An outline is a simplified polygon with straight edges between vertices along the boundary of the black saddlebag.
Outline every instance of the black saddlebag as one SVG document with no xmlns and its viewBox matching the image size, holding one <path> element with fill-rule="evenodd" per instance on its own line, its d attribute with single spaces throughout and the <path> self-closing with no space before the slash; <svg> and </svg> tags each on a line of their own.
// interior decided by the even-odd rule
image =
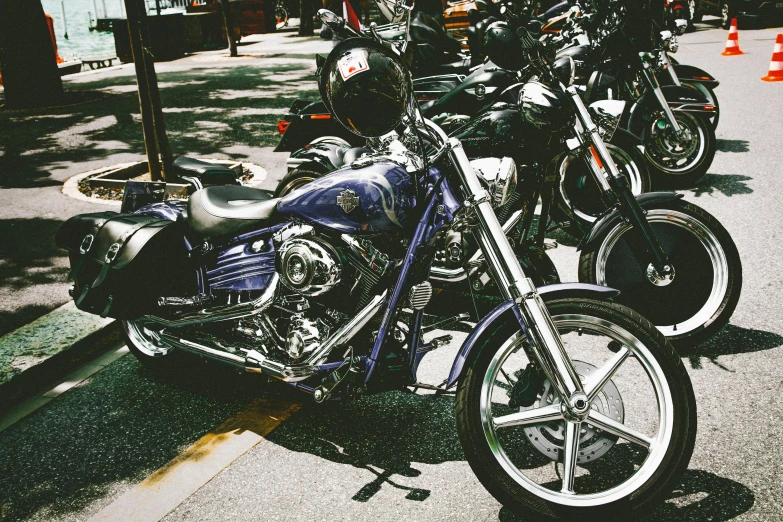
<svg viewBox="0 0 783 522">
<path fill-rule="evenodd" d="M 78 308 L 94 314 L 121 319 L 133 319 L 156 310 L 158 297 L 185 295 L 193 292 L 193 288 L 185 288 L 196 279 L 188 276 L 188 260 L 185 245 L 183 224 L 151 216 L 102 212 L 75 216 L 62 225 L 55 237 L 57 245 L 68 250 L 71 264 L 70 278 L 74 281 L 73 298 Z"/>
</svg>

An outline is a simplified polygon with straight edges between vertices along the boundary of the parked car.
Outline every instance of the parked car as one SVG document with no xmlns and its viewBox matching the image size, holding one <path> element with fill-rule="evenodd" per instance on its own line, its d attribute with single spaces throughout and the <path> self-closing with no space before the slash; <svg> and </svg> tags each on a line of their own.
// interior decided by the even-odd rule
<svg viewBox="0 0 783 522">
<path fill-rule="evenodd" d="M 685 7 L 685 12 L 690 15 L 690 23 L 700 22 L 704 15 L 714 15 L 720 17 L 721 28 L 729 29 L 732 18 L 737 18 L 740 27 L 750 22 L 757 23 L 764 23 L 771 21 L 779 23 L 783 22 L 783 0 L 685 0 L 680 3 Z"/>
</svg>

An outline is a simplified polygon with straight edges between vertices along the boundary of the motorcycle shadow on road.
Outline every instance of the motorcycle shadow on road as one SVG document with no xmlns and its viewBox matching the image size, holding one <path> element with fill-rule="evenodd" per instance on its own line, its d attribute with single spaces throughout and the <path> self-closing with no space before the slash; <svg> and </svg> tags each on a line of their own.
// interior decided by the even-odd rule
<svg viewBox="0 0 783 522">
<path fill-rule="evenodd" d="M 455 425 L 453 398 L 445 396 L 406 394 L 398 391 L 365 398 L 345 406 L 323 407 L 305 405 L 298 415 L 282 425 L 269 436 L 269 441 L 292 451 L 308 453 L 330 461 L 371 472 L 375 478 L 353 494 L 352 501 L 368 502 L 384 488 L 395 488 L 402 492 L 406 500 L 423 502 L 436 492 L 411 486 L 411 480 L 421 476 L 422 471 L 417 464 L 429 465 L 464 460 Z M 701 522 L 728 520 L 749 510 L 755 504 L 755 495 L 750 489 L 735 481 L 701 470 L 687 470 L 680 485 L 665 502 L 643 520 L 651 522 L 669 520 Z M 618 446 L 618 457 L 609 464 L 596 462 L 590 466 L 590 474 L 602 475 L 602 467 L 638 463 L 642 458 L 625 445 Z M 545 465 L 550 461 L 525 444 L 529 468 Z M 499 520 L 511 522 L 523 519 L 504 507 L 499 514 Z"/>
<path fill-rule="evenodd" d="M 755 502 L 755 495 L 750 489 L 736 481 L 718 476 L 710 472 L 699 470 L 687 470 L 683 476 L 681 483 L 670 495 L 668 499 L 648 515 L 640 519 L 640 522 L 666 522 L 670 521 L 687 522 L 721 522 L 730 520 L 750 510 Z M 529 517 L 522 518 L 504 507 L 499 514 L 500 522 L 519 522 L 536 520 Z"/>
<path fill-rule="evenodd" d="M 702 358 L 706 358 L 711 363 L 726 371 L 735 371 L 720 363 L 718 359 L 721 356 L 755 352 L 777 348 L 783 345 L 783 336 L 771 332 L 741 327 L 729 324 L 708 340 L 689 350 L 680 350 L 680 354 L 688 359 L 692 369 L 703 369 Z"/>
</svg>

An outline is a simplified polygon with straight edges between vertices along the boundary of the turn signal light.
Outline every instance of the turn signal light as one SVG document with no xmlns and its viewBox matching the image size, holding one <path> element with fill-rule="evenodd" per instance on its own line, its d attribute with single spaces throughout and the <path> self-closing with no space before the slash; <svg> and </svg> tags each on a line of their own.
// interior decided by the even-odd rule
<svg viewBox="0 0 783 522">
<path fill-rule="evenodd" d="M 706 110 L 711 111 L 715 109 L 715 106 L 713 105 L 706 105 L 702 107 L 704 108 L 702 109 Z"/>
<path fill-rule="evenodd" d="M 695 79 L 700 80 L 708 80 L 712 79 L 708 76 L 694 76 L 691 78 Z"/>
<path fill-rule="evenodd" d="M 331 114 L 313 114 L 308 117 L 312 120 L 326 120 L 331 119 Z"/>
<path fill-rule="evenodd" d="M 278 131 L 281 136 L 284 135 L 287 129 L 290 124 L 290 122 L 286 121 L 279 121 L 277 126 L 278 130 Z"/>
</svg>

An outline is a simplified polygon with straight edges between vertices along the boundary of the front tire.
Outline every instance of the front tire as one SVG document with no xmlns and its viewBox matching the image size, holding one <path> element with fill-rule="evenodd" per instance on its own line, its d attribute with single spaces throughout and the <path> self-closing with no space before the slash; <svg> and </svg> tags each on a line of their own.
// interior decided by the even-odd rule
<svg viewBox="0 0 783 522">
<path fill-rule="evenodd" d="M 529 361 L 521 347 L 526 341 L 515 318 L 511 315 L 478 346 L 459 385 L 456 398 L 457 429 L 468 463 L 487 490 L 506 507 L 518 513 L 574 520 L 589 518 L 628 520 L 639 517 L 671 492 L 686 469 L 694 448 L 696 429 L 696 403 L 688 375 L 674 349 L 650 323 L 632 311 L 617 304 L 583 299 L 551 301 L 546 305 L 581 378 L 589 385 L 591 376 L 611 375 L 591 404 L 590 417 L 575 428 L 557 417 L 559 399 L 544 381 L 533 405 L 514 408 L 508 405 L 514 382 Z M 574 450 L 573 483 L 566 485 L 558 469 L 564 469 L 563 448 L 569 439 Z M 614 435 L 591 424 L 595 412 L 608 413 L 617 423 Z M 546 407 L 555 412 L 545 423 L 521 416 L 543 412 Z M 621 360 L 618 373 L 608 374 L 611 362 Z"/>
<path fill-rule="evenodd" d="M 579 281 L 613 287 L 622 292 L 615 300 L 633 309 L 651 321 L 676 348 L 688 348 L 703 342 L 727 324 L 738 302 L 742 285 L 742 265 L 736 246 L 728 232 L 713 216 L 699 207 L 679 200 L 661 208 L 647 208 L 647 219 L 674 269 L 674 279 L 669 282 L 657 279 L 656 274 L 646 262 L 642 267 L 631 250 L 634 245 L 641 248 L 630 224 L 620 222 L 606 231 L 589 247 L 583 250 L 580 257 Z"/>
</svg>

